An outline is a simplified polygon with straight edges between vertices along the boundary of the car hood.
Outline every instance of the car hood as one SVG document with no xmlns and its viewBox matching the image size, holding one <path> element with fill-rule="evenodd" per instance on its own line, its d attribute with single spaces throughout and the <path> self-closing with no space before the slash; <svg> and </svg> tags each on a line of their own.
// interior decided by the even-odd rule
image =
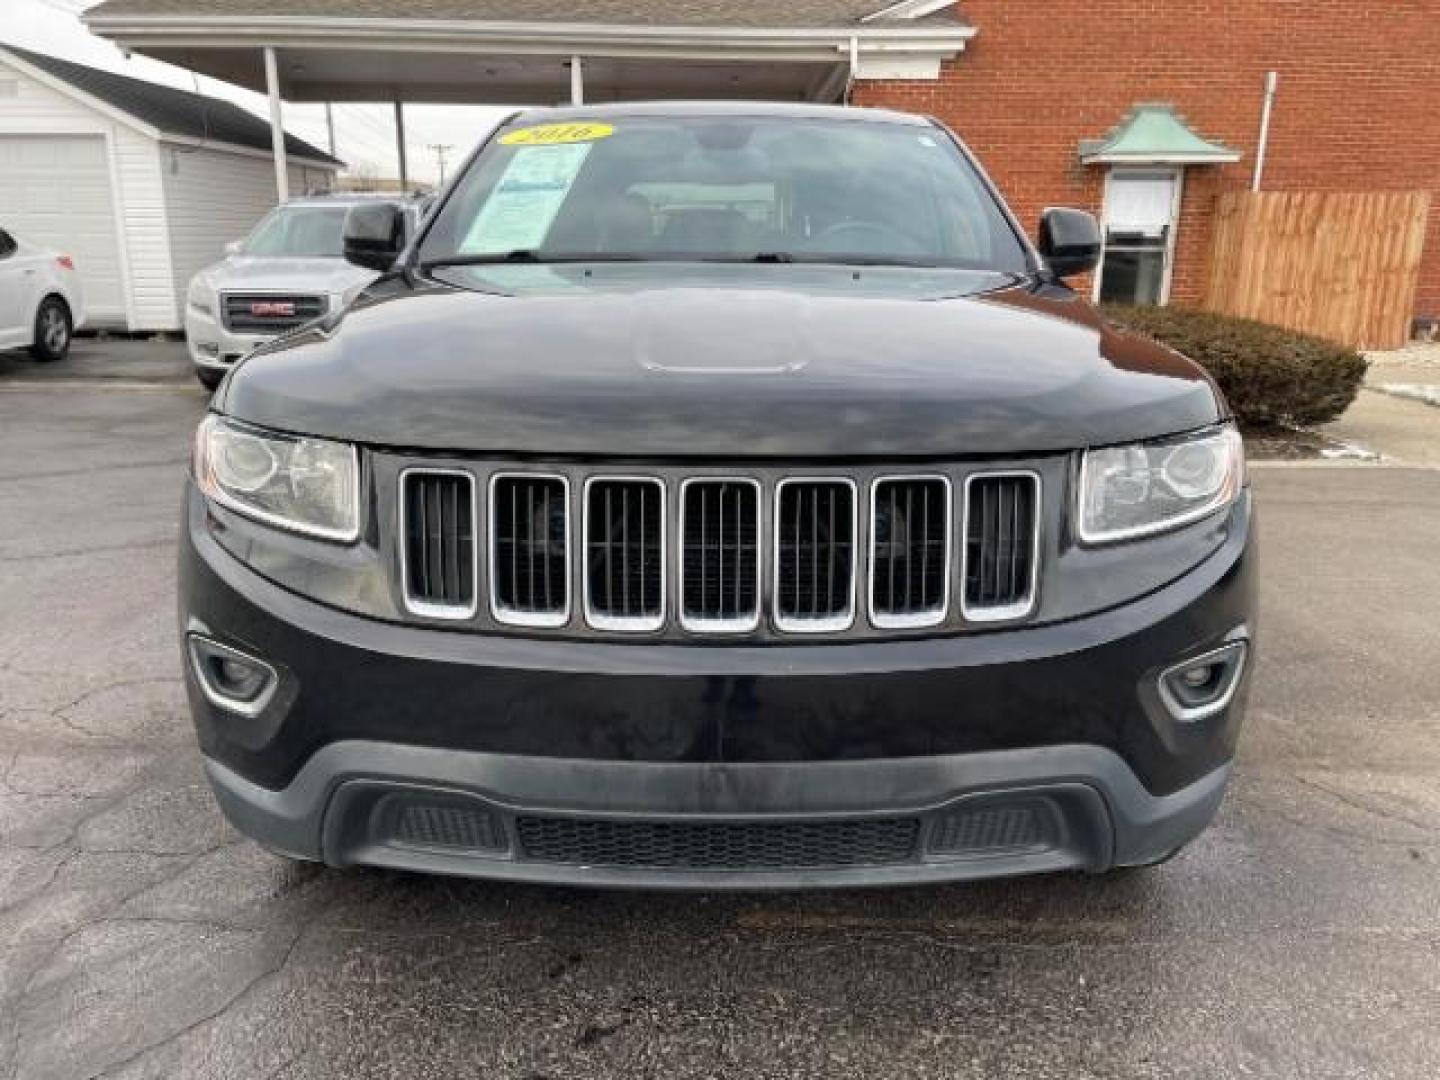
<svg viewBox="0 0 1440 1080">
<path fill-rule="evenodd" d="M 1173 351 L 1117 331 L 1067 288 L 1027 285 L 998 288 L 993 276 L 844 271 L 788 266 L 671 273 L 667 279 L 621 267 L 597 267 L 529 279 L 469 281 L 466 289 L 388 279 L 372 287 L 348 313 L 257 351 L 227 381 L 216 407 L 258 425 L 385 446 L 487 453 L 640 457 L 915 457 L 1040 453 L 1166 435 L 1201 427 L 1223 418 L 1221 398 L 1199 368 Z"/>
<path fill-rule="evenodd" d="M 202 272 L 208 285 L 217 291 L 244 291 L 342 294 L 355 286 L 366 284 L 377 276 L 374 272 L 353 265 L 340 258 L 323 257 L 305 258 L 256 257 L 240 255 L 231 256 Z"/>
</svg>

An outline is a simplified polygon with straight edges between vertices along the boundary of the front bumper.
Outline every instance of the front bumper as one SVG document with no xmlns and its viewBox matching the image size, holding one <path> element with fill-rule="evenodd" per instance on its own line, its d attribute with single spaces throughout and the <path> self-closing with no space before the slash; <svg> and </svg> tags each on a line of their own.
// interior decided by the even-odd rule
<svg viewBox="0 0 1440 1080">
<path fill-rule="evenodd" d="M 1156 693 L 1159 671 L 1251 631 L 1254 589 L 1248 494 L 1235 508 L 1225 541 L 1208 559 L 1169 585 L 1125 605 L 1079 619 L 1011 630 L 913 640 L 762 647 L 620 643 L 489 636 L 388 623 L 335 610 L 281 588 L 235 559 L 213 539 L 202 500 L 192 490 L 181 554 L 181 615 L 184 628 L 259 657 L 279 671 L 280 689 L 259 716 L 241 717 L 213 705 L 187 663 L 187 687 L 208 773 L 227 817 L 252 838 L 298 857 L 511 879 L 615 885 L 755 888 L 939 881 L 1071 868 L 1091 870 L 1154 861 L 1195 836 L 1213 816 L 1225 788 L 1243 711 L 1244 686 L 1221 713 L 1198 722 L 1177 722 Z"/>
<path fill-rule="evenodd" d="M 231 332 L 224 327 L 218 319 L 187 305 L 185 328 L 187 348 L 192 364 L 198 369 L 214 371 L 226 371 L 252 350 L 272 339 L 274 335 Z"/>
</svg>

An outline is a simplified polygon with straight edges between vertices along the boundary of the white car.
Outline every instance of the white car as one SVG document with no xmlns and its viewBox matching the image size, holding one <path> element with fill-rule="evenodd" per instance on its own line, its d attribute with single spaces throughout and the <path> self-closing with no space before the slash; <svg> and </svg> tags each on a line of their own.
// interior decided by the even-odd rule
<svg viewBox="0 0 1440 1080">
<path fill-rule="evenodd" d="M 341 251 L 344 219 L 353 206 L 375 201 L 375 196 L 356 196 L 318 196 L 292 199 L 274 209 L 257 225 L 246 240 L 227 245 L 227 257 L 197 273 L 188 287 L 185 326 L 188 349 L 198 380 L 213 390 L 232 366 L 255 347 L 310 320 L 344 308 L 378 274 L 346 262 Z M 409 235 L 419 221 L 419 205 L 392 197 L 388 201 L 404 204 Z"/>
<path fill-rule="evenodd" d="M 0 227 L 0 349 L 27 347 L 38 360 L 52 361 L 64 358 L 68 353 L 74 331 L 83 325 L 85 314 L 80 280 L 70 257 L 27 243 Z"/>
</svg>

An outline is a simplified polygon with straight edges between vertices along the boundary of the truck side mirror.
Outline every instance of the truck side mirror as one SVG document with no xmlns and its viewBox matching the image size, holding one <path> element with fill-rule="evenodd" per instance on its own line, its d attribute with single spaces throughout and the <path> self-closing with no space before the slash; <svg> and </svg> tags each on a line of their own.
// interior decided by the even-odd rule
<svg viewBox="0 0 1440 1080">
<path fill-rule="evenodd" d="M 343 253 L 346 260 L 352 264 L 383 273 L 391 268 L 405 246 L 405 226 L 403 209 L 397 204 L 388 202 L 378 202 L 358 205 L 350 209 L 346 217 L 343 232 Z"/>
<path fill-rule="evenodd" d="M 1102 239 L 1099 224 L 1092 214 L 1080 210 L 1065 208 L 1046 208 L 1040 220 L 1038 249 L 1055 275 L 1062 279 L 1091 271 L 1098 265 L 1102 247 Z"/>
</svg>

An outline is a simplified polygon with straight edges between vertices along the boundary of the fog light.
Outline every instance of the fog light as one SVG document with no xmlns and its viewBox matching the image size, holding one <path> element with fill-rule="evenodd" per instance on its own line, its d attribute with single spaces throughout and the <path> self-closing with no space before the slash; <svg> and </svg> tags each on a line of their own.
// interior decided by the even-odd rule
<svg viewBox="0 0 1440 1080">
<path fill-rule="evenodd" d="M 191 634 L 188 639 L 190 659 L 198 682 L 207 699 L 218 708 L 248 716 L 255 716 L 262 712 L 273 697 L 279 683 L 278 675 L 273 667 L 259 659 L 197 634 Z"/>
<path fill-rule="evenodd" d="M 1212 651 L 1177 664 L 1162 672 L 1158 686 L 1161 700 L 1176 719 L 1188 722 L 1198 721 L 1217 714 L 1228 706 L 1239 684 L 1248 652 L 1248 643 L 1244 640 L 1235 640 Z"/>
</svg>

